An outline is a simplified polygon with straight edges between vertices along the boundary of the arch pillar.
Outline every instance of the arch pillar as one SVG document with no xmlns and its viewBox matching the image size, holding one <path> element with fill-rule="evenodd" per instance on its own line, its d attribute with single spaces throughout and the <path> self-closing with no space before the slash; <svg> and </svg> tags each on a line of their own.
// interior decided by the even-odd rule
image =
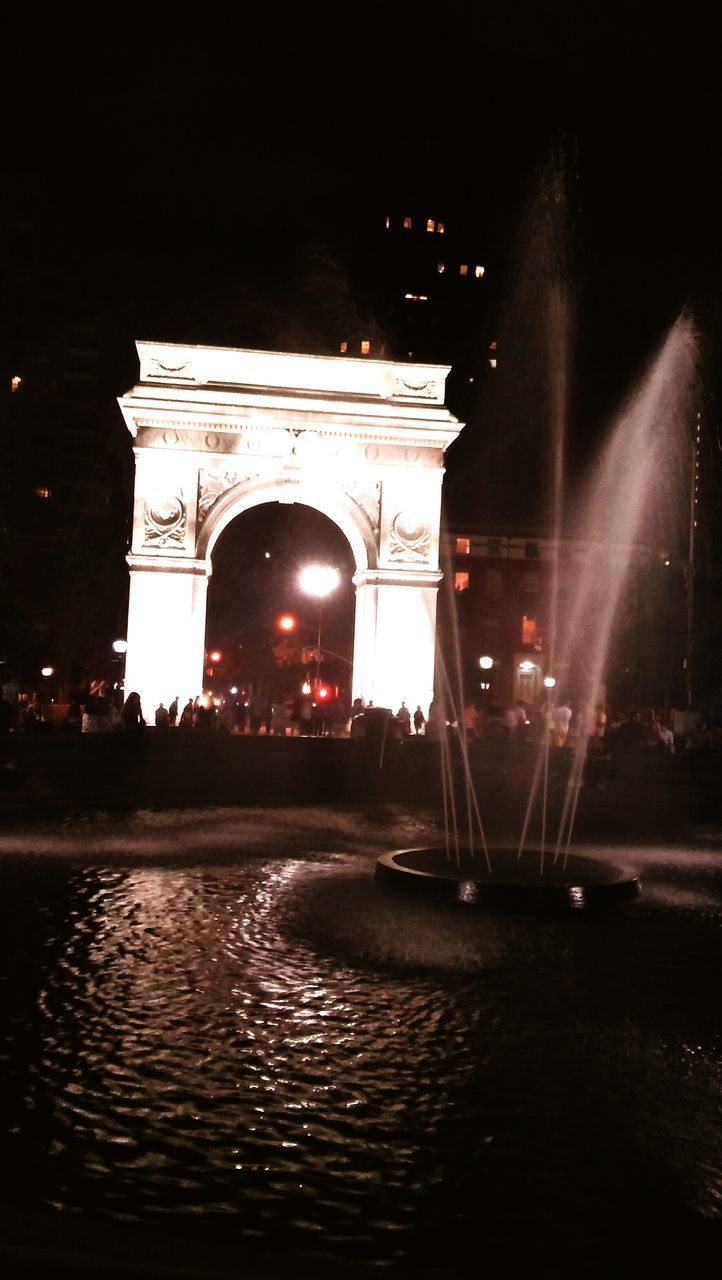
<svg viewBox="0 0 722 1280">
<path fill-rule="evenodd" d="M 442 575 L 438 572 L 376 570 L 357 573 L 353 580 L 356 587 L 355 655 L 353 696 L 396 711 L 404 700 L 412 715 L 418 703 L 426 716 L 433 696 L 436 616 L 438 587 Z"/>
<path fill-rule="evenodd" d="M 144 716 L 150 724 L 155 709 L 162 700 L 167 707 L 174 696 L 178 696 L 181 706 L 202 689 L 204 674 L 206 608 L 209 566 L 206 561 L 132 555 L 128 557 L 130 571 L 130 585 L 125 682 L 126 693 L 136 690 L 141 693 Z"/>
</svg>

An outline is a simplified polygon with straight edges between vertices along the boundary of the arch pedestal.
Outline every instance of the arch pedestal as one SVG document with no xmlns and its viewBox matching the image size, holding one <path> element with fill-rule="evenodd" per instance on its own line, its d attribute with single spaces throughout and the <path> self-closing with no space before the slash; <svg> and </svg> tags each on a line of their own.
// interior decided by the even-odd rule
<svg viewBox="0 0 722 1280">
<path fill-rule="evenodd" d="M 136 471 L 125 687 L 139 691 L 147 717 L 161 700 L 167 704 L 177 695 L 182 702 L 202 690 L 207 592 L 215 543 L 229 522 L 248 508 L 271 501 L 304 503 L 326 514 L 346 535 L 354 556 L 356 597 L 353 696 L 395 709 L 403 701 L 428 713 L 433 685 L 443 453 L 462 428 L 443 403 L 447 367 L 138 342 L 141 381 L 118 402 L 135 441 Z"/>
</svg>

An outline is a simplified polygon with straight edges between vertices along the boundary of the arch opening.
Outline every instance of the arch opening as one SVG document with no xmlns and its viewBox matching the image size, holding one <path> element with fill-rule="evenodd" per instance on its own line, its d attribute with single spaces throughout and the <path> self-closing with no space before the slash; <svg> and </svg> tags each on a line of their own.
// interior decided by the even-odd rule
<svg viewBox="0 0 722 1280">
<path fill-rule="evenodd" d="M 226 523 L 213 545 L 206 620 L 204 690 L 221 709 L 227 729 L 288 732 L 298 725 L 298 704 L 307 685 L 314 701 L 325 709 L 316 719 L 315 729 L 337 733 L 347 721 L 351 703 L 355 600 L 354 576 L 355 561 L 348 539 L 326 515 L 303 504 L 284 504 L 268 501 L 246 509 Z M 339 571 L 338 585 L 324 602 L 304 593 L 299 581 L 302 570 L 312 563 L 332 566 Z"/>
</svg>

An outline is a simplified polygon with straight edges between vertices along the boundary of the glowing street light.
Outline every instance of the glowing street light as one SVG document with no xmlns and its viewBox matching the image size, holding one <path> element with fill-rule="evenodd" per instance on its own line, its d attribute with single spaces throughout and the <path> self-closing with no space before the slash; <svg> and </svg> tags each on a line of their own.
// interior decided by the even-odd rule
<svg viewBox="0 0 722 1280">
<path fill-rule="evenodd" d="M 280 616 L 278 623 L 279 628 L 284 632 L 288 633 L 294 630 L 296 626 L 296 619 L 291 615 L 287 615 Z"/>
<path fill-rule="evenodd" d="M 479 658 L 479 665 L 482 670 L 490 670 L 493 668 L 494 662 L 493 658 L 488 655 L 484 655 Z"/>
<path fill-rule="evenodd" d="M 52 666 L 48 665 L 41 668 L 41 676 L 48 678 L 54 675 L 56 669 Z"/>
<path fill-rule="evenodd" d="M 314 564 L 306 567 L 299 576 L 299 585 L 304 593 L 318 599 L 319 605 L 316 668 L 316 684 L 318 687 L 320 676 L 321 644 L 323 602 L 327 596 L 337 589 L 340 583 L 340 575 L 338 569 L 331 566 Z"/>
<path fill-rule="evenodd" d="M 555 687 L 556 683 L 555 677 L 551 676 L 545 676 L 543 680 L 543 684 L 547 689 L 551 689 Z"/>
<path fill-rule="evenodd" d="M 118 655 L 123 655 L 127 652 L 128 646 L 127 640 L 118 638 L 112 642 L 112 650 Z"/>
</svg>

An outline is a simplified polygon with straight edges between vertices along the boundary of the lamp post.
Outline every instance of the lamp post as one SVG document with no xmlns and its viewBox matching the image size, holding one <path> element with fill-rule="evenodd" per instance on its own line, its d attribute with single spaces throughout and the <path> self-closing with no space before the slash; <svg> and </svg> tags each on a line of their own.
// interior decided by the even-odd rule
<svg viewBox="0 0 722 1280">
<path fill-rule="evenodd" d="M 331 566 L 314 564 L 306 567 L 301 573 L 299 579 L 299 585 L 304 593 L 318 599 L 319 604 L 315 682 L 317 687 L 320 680 L 321 646 L 323 607 L 324 600 L 340 585 L 340 575 L 338 570 Z"/>
<path fill-rule="evenodd" d="M 494 665 L 494 659 L 489 655 L 482 655 L 479 659 L 479 665 L 482 672 L 482 678 L 480 684 L 481 690 L 487 695 L 491 687 L 491 672 Z"/>
<path fill-rule="evenodd" d="M 128 648 L 127 639 L 119 638 L 113 641 L 111 646 L 118 662 L 118 673 L 117 688 L 124 691 L 125 669 L 125 657 Z"/>
</svg>

